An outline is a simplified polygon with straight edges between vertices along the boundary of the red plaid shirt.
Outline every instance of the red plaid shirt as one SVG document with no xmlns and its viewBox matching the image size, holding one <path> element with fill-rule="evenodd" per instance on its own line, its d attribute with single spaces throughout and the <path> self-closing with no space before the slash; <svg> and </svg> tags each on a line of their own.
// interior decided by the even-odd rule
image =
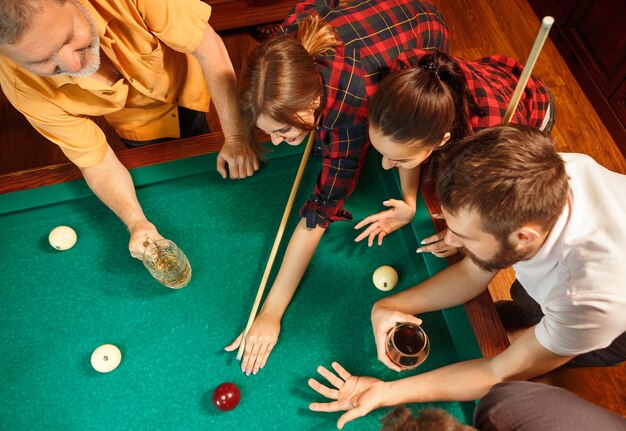
<svg viewBox="0 0 626 431">
<path fill-rule="evenodd" d="M 316 58 L 325 89 L 324 104 L 312 154 L 325 157 L 315 190 L 301 211 L 308 227 L 320 226 L 327 227 L 332 221 L 352 219 L 351 213 L 342 209 L 344 201 L 356 186 L 369 144 L 367 129 L 367 98 L 372 95 L 398 55 L 405 50 L 416 48 L 448 50 L 448 34 L 445 22 L 437 10 L 428 2 L 415 0 L 372 0 L 356 1 L 341 7 L 334 7 L 323 0 L 305 0 L 298 3 L 282 25 L 282 34 L 289 34 L 297 31 L 298 23 L 308 16 L 318 16 L 334 27 L 339 44 L 333 53 Z"/>
<path fill-rule="evenodd" d="M 478 107 L 482 111 L 482 115 L 470 114 L 470 126 L 473 131 L 502 124 L 503 119 L 524 66 L 510 57 L 495 55 L 474 61 L 467 61 L 459 57 L 451 56 L 459 65 L 467 81 L 469 89 L 473 96 Z M 548 109 L 550 97 L 546 87 L 538 78 L 531 76 L 511 121 L 513 123 L 529 125 L 540 128 Z M 420 58 L 429 52 L 419 49 L 415 49 L 403 53 L 399 56 L 392 68 L 395 70 L 416 67 Z"/>
</svg>

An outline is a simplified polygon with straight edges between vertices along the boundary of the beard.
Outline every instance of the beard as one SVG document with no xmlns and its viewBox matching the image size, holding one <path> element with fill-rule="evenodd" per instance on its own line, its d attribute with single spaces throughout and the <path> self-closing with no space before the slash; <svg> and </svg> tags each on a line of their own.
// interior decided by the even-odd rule
<svg viewBox="0 0 626 431">
<path fill-rule="evenodd" d="M 89 46 L 82 50 L 81 55 L 81 64 L 85 56 L 89 58 L 88 62 L 81 69 L 76 72 L 62 72 L 58 74 L 75 77 L 87 77 L 92 75 L 98 71 L 100 67 L 100 51 L 99 36 L 96 24 L 86 7 L 76 0 L 75 4 L 79 8 L 90 25 L 92 36 L 92 41 Z"/>
<path fill-rule="evenodd" d="M 518 251 L 505 240 L 500 240 L 500 247 L 498 251 L 491 259 L 485 260 L 479 258 L 471 252 L 465 247 L 461 248 L 461 252 L 475 263 L 479 267 L 484 271 L 491 272 L 507 268 L 518 262 L 524 260 L 526 254 L 525 250 L 521 251 Z"/>
</svg>

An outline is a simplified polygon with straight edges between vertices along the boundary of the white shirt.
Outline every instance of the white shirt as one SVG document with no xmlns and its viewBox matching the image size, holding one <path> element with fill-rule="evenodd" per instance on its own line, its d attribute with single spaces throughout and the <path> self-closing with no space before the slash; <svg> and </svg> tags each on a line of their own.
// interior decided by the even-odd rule
<svg viewBox="0 0 626 431">
<path fill-rule="evenodd" d="M 561 153 L 569 178 L 570 193 L 568 204 L 538 253 L 529 260 L 514 264 L 517 278 L 532 298 L 540 304 L 544 316 L 535 329 L 535 334 L 540 344 L 554 353 L 565 356 L 577 355 L 609 346 L 613 340 L 626 331 L 626 176 L 607 170 L 587 155 Z"/>
</svg>

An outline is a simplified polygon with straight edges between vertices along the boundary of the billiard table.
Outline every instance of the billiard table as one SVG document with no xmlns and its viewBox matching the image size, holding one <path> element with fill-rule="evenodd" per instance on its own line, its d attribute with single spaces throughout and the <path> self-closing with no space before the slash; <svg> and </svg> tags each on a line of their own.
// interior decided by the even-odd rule
<svg viewBox="0 0 626 431">
<path fill-rule="evenodd" d="M 399 374 L 385 368 L 376 358 L 369 315 L 373 302 L 389 294 L 375 289 L 371 273 L 381 265 L 392 265 L 401 277 L 393 293 L 417 284 L 448 265 L 430 254 L 416 254 L 418 240 L 435 233 L 426 202 L 434 203 L 432 192 L 425 188 L 413 223 L 386 237 L 381 247 L 353 242 L 355 223 L 382 209 L 381 201 L 400 196 L 397 174 L 382 170 L 378 153 L 371 150 L 358 188 L 345 205 L 354 216 L 354 222 L 336 222 L 328 229 L 282 322 L 280 338 L 263 371 L 246 378 L 233 354 L 222 350 L 244 329 L 304 147 L 279 146 L 270 153 L 266 164 L 252 177 L 241 181 L 223 180 L 215 171 L 216 152 L 223 137 L 218 133 L 119 152 L 118 158 L 130 168 L 144 212 L 164 236 L 176 242 L 189 258 L 193 272 L 191 282 L 181 290 L 168 289 L 154 280 L 140 262 L 127 253 L 128 232 L 119 220 L 93 196 L 75 168 L 65 164 L 0 176 L 0 217 L 2 301 L 0 316 L 1 429 L 22 430 L 185 430 L 206 429 L 311 430 L 334 429 L 338 415 L 309 412 L 308 403 L 323 399 L 306 385 L 307 378 L 316 376 L 316 366 L 337 360 L 355 375 L 368 375 L 388 380 L 419 373 L 461 360 L 496 354 L 507 345 L 489 297 L 484 295 L 463 306 L 419 316 L 432 344 L 429 357 L 419 368 Z M 299 219 L 298 210 L 314 185 L 321 161 L 311 158 L 304 175 L 270 281 L 276 273 L 290 233 Z M 121 348 L 123 358 L 119 367 L 108 374 L 97 373 L 89 364 L 93 349 L 108 342 Z M 231 412 L 221 412 L 211 405 L 212 390 L 222 382 L 233 382 L 241 389 L 241 403 Z M 61 224 L 75 228 L 79 242 L 68 251 L 57 251 L 48 244 L 48 231 Z M 422 404 L 416 408 L 443 407 L 465 423 L 470 423 L 474 402 Z M 380 409 L 345 426 L 349 430 L 375 430 L 388 409 Z"/>
</svg>

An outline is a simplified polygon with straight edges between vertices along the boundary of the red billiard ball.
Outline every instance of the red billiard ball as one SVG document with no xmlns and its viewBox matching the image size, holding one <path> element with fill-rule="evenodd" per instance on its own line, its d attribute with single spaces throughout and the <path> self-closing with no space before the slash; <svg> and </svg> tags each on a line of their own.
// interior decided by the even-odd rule
<svg viewBox="0 0 626 431">
<path fill-rule="evenodd" d="M 240 393 L 239 389 L 235 384 L 227 382 L 221 384 L 214 390 L 212 399 L 214 404 L 216 408 L 222 411 L 228 411 L 234 409 L 238 404 L 240 400 Z"/>
</svg>

